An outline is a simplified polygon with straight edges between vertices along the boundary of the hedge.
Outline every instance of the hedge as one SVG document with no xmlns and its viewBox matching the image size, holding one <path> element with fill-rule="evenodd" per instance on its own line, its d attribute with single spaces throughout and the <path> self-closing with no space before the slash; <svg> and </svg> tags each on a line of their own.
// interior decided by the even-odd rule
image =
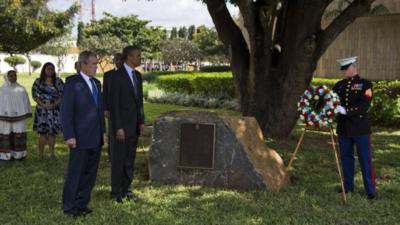
<svg viewBox="0 0 400 225">
<path fill-rule="evenodd" d="M 219 66 L 204 66 L 200 67 L 200 71 L 203 72 L 229 72 L 231 71 L 231 67 L 230 66 L 226 66 L 223 65 Z"/>
<path fill-rule="evenodd" d="M 215 97 L 219 97 L 224 96 L 229 97 L 233 97 L 235 96 L 231 73 L 194 73 L 190 74 L 180 74 L 167 76 L 157 77 L 157 84 L 159 88 L 167 92 L 175 92 L 189 94 L 194 94 L 202 96 Z"/>
<path fill-rule="evenodd" d="M 190 74 L 182 74 L 158 77 L 157 82 L 158 87 L 168 93 L 175 93 L 173 92 L 209 97 L 217 97 L 234 98 L 235 95 L 233 82 L 231 73 L 194 73 Z M 369 112 L 371 122 L 376 125 L 393 127 L 400 126 L 400 81 L 374 81 L 374 96 L 372 106 Z M 318 78 L 314 78 L 311 85 L 325 85 L 332 88 L 339 79 Z"/>
</svg>

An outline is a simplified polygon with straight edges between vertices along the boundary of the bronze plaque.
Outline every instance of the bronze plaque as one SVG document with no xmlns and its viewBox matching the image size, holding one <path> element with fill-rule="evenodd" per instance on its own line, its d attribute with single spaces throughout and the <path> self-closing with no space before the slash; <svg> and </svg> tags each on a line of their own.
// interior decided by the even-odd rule
<svg viewBox="0 0 400 225">
<path fill-rule="evenodd" d="M 178 167 L 185 168 L 213 169 L 214 165 L 214 157 L 215 135 L 215 124 L 203 124 L 189 123 L 181 124 L 181 138 L 179 156 L 179 163 Z"/>
</svg>

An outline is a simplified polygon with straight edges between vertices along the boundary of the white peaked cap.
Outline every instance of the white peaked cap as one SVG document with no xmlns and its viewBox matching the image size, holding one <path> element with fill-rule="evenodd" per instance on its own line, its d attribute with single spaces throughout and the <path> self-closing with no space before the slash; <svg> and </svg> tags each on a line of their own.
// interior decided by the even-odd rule
<svg viewBox="0 0 400 225">
<path fill-rule="evenodd" d="M 335 60 L 341 65 L 339 66 L 345 66 L 356 62 L 358 57 L 359 56 L 353 56 L 353 57 L 339 59 Z"/>
</svg>

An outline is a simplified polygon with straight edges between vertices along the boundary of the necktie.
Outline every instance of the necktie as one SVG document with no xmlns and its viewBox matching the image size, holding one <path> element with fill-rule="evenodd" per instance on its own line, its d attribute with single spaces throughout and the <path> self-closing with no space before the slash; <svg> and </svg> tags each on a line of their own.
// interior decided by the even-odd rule
<svg viewBox="0 0 400 225">
<path fill-rule="evenodd" d="M 135 72 L 136 71 L 132 70 L 132 75 L 131 73 L 133 84 L 134 82 L 134 88 L 135 96 L 138 97 L 138 84 Z"/>
<path fill-rule="evenodd" d="M 96 84 L 93 78 L 90 78 L 91 83 L 92 87 L 92 95 L 96 105 L 98 108 L 98 92 Z"/>
</svg>

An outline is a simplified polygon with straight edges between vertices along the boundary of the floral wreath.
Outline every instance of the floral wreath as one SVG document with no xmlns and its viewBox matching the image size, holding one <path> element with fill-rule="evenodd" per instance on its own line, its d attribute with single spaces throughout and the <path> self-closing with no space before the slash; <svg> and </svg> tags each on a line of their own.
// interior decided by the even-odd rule
<svg viewBox="0 0 400 225">
<path fill-rule="evenodd" d="M 329 89 L 324 85 L 322 86 L 312 86 L 307 89 L 301 97 L 297 105 L 300 116 L 301 121 L 307 126 L 314 126 L 318 128 L 323 127 L 330 127 L 337 112 L 337 107 L 340 103 L 339 98 L 336 93 Z"/>
</svg>

